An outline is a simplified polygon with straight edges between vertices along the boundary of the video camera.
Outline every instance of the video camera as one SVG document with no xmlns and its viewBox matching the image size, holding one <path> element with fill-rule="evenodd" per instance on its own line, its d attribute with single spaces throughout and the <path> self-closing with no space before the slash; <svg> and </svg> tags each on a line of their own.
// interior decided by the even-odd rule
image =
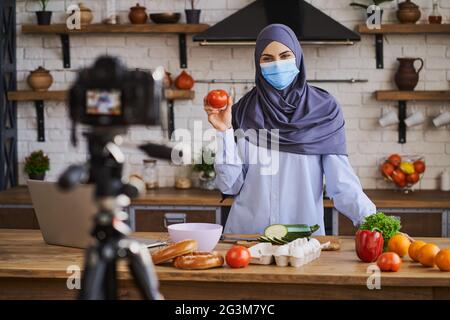
<svg viewBox="0 0 450 320">
<path fill-rule="evenodd" d="M 80 72 L 69 94 L 70 116 L 73 122 L 99 127 L 141 125 L 160 125 L 160 106 L 162 97 L 164 70 L 161 66 L 157 68 L 151 73 L 143 71 L 134 71 L 128 70 L 115 58 L 104 56 L 99 58 L 91 68 L 85 69 Z"/>
</svg>

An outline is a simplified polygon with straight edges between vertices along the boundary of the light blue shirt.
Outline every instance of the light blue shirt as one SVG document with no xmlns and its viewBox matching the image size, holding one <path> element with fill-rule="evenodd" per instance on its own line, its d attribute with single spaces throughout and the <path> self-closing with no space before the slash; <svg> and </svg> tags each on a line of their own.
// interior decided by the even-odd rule
<svg viewBox="0 0 450 320">
<path fill-rule="evenodd" d="M 325 235 L 323 197 L 323 184 L 325 176 L 327 195 L 332 198 L 336 209 L 352 220 L 355 225 L 361 223 L 364 217 L 376 213 L 376 208 L 372 201 L 364 194 L 360 183 L 350 164 L 347 156 L 341 155 L 303 155 L 277 151 L 259 147 L 242 138 L 235 142 L 233 129 L 229 129 L 224 132 L 217 132 L 218 150 L 215 157 L 216 185 L 222 193 L 235 196 L 224 231 L 224 233 L 262 233 L 269 224 L 297 224 L 320 225 L 317 235 Z"/>
</svg>

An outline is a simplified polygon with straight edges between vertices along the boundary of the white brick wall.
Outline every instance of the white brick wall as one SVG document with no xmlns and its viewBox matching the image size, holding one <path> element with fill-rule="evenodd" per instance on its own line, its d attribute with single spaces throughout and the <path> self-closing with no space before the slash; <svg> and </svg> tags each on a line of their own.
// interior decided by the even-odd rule
<svg viewBox="0 0 450 320">
<path fill-rule="evenodd" d="M 374 40 L 372 36 L 362 36 L 362 42 L 350 47 L 331 46 L 321 47 L 308 46 L 304 48 L 308 78 L 367 78 L 370 82 L 359 84 L 322 84 L 318 85 L 332 92 L 343 106 L 347 124 L 347 136 L 350 159 L 365 188 L 390 188 L 380 177 L 377 168 L 380 157 L 392 152 L 421 154 L 426 157 L 428 168 L 419 188 L 430 189 L 437 187 L 439 174 L 446 167 L 450 167 L 450 132 L 448 128 L 435 129 L 430 121 L 442 108 L 450 110 L 448 104 L 441 102 L 409 103 L 410 108 L 424 109 L 429 118 L 425 124 L 408 130 L 407 137 L 408 143 L 401 145 L 397 143 L 396 127 L 380 128 L 377 122 L 383 108 L 396 108 L 396 103 L 375 101 L 372 94 L 374 90 L 395 88 L 392 78 L 397 67 L 396 57 L 405 56 L 421 57 L 426 61 L 417 89 L 438 90 L 449 90 L 450 70 L 450 37 L 446 35 L 390 35 L 385 38 L 385 68 L 381 70 L 375 68 Z M 90 65 L 98 55 L 107 53 L 117 55 L 130 67 L 150 68 L 163 64 L 174 76 L 180 72 L 178 57 L 178 38 L 171 35 L 113 35 L 71 36 L 72 69 L 68 70 L 62 68 L 60 40 L 57 36 L 22 35 L 19 26 L 24 23 L 35 23 L 36 1 L 17 0 L 18 40 L 17 44 L 18 72 L 19 88 L 27 88 L 26 77 L 30 71 L 41 65 L 51 70 L 55 81 L 51 89 L 67 88 L 74 78 L 76 69 Z M 42 149 L 50 155 L 52 168 L 49 177 L 54 178 L 71 162 L 84 161 L 86 145 L 83 140 L 75 150 L 68 141 L 70 127 L 64 104 L 53 102 L 47 102 L 45 114 L 47 142 L 43 143 L 36 142 L 36 123 L 33 103 L 19 103 L 19 158 L 21 165 L 25 156 L 34 149 Z M 225 78 L 244 79 L 254 79 L 253 49 L 238 47 L 205 48 L 193 43 L 188 36 L 188 71 L 197 79 Z M 196 100 L 177 102 L 175 109 L 176 127 L 192 129 L 194 120 L 203 119 L 204 129 L 209 127 L 202 109 L 202 97 L 212 88 L 221 87 L 230 90 L 230 85 L 216 85 L 196 84 Z M 350 0 L 310 0 L 310 2 L 353 30 L 365 15 L 361 10 L 349 7 Z M 213 24 L 253 1 L 249 0 L 199 0 L 198 5 L 202 10 L 202 22 Z M 184 11 L 185 0 L 145 0 L 140 2 L 151 12 L 166 11 Z M 161 141 L 164 137 L 162 131 L 156 127 L 131 129 L 126 138 L 136 142 L 151 140 Z M 128 160 L 127 172 L 141 172 L 144 155 L 133 149 L 126 149 Z M 160 185 L 172 185 L 177 169 L 166 162 L 160 162 Z M 64 22 L 64 0 L 52 0 L 48 6 L 54 13 L 53 21 Z M 128 10 L 137 0 L 116 0 L 122 21 L 127 21 Z M 84 2 L 94 10 L 96 23 L 101 20 L 103 1 L 93 0 Z M 426 19 L 431 7 L 431 0 L 414 0 L 422 9 L 422 20 Z M 385 5 L 384 20 L 395 21 L 395 2 Z M 450 17 L 450 0 L 441 0 L 441 12 L 449 23 Z M 239 97 L 249 89 L 244 85 L 235 85 Z"/>
</svg>

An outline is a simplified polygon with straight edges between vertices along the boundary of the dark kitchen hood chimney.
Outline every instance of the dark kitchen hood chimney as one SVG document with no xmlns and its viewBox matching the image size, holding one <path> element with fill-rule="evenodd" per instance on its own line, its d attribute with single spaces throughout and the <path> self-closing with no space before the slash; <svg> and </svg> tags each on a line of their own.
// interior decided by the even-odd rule
<svg viewBox="0 0 450 320">
<path fill-rule="evenodd" d="M 344 26 L 310 4 L 302 0 L 257 0 L 211 27 L 205 31 L 194 36 L 193 40 L 198 42 L 202 45 L 254 45 L 258 34 L 266 26 L 273 23 L 281 23 L 287 25 L 293 29 L 302 44 L 352 44 L 356 41 L 360 41 L 360 35 Z"/>
</svg>

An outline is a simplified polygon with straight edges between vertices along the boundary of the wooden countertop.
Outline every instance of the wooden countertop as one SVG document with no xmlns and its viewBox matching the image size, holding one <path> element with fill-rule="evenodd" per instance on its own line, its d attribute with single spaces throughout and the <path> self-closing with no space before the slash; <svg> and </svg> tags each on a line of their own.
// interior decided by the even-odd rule
<svg viewBox="0 0 450 320">
<path fill-rule="evenodd" d="M 380 190 L 368 189 L 364 191 L 375 204 L 379 208 L 450 208 L 450 192 L 446 192 L 437 190 L 418 190 L 406 195 L 396 190 Z M 220 203 L 221 197 L 219 191 L 208 191 L 197 189 L 181 190 L 173 188 L 161 188 L 155 190 L 149 191 L 144 195 L 136 199 L 132 199 L 132 204 L 139 205 L 176 205 L 183 206 L 187 205 L 216 206 L 231 206 L 233 200 L 229 198 Z M 0 192 L 0 205 L 31 205 L 31 200 L 27 188 L 23 186 Z M 331 200 L 325 198 L 324 203 L 325 207 L 330 208 L 334 205 Z"/>
<path fill-rule="evenodd" d="M 332 252 L 322 252 L 320 258 L 301 268 L 251 265 L 242 269 L 232 269 L 227 267 L 198 271 L 181 270 L 174 268 L 169 264 L 155 267 L 160 281 L 173 282 L 219 282 L 259 283 L 333 285 L 347 285 L 366 286 L 368 264 L 359 262 L 354 251 L 354 243 L 353 238 L 342 238 L 342 250 Z M 10 278 L 45 279 L 67 279 L 66 268 L 71 265 L 79 265 L 82 269 L 84 250 L 45 245 L 39 231 L 27 230 L 0 230 L 0 279 Z M 382 273 L 381 286 L 420 287 L 450 287 L 450 272 L 441 272 L 436 268 L 424 268 L 406 258 L 398 273 Z M 435 243 L 442 247 L 450 247 L 450 238 L 425 238 L 425 241 Z M 126 280 L 131 278 L 124 264 L 120 264 L 118 270 L 118 278 Z M 140 233 L 136 236 L 152 238 L 166 239 L 167 235 L 162 233 Z M 222 254 L 232 245 L 220 243 L 216 249 Z"/>
</svg>

